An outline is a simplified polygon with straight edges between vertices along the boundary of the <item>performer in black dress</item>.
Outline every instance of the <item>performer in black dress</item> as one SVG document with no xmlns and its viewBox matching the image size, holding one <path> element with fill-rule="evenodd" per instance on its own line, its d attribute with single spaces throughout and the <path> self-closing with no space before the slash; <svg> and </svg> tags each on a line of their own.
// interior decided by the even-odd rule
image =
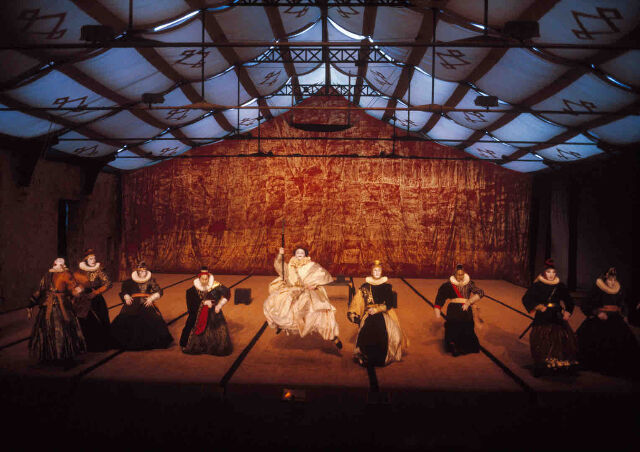
<svg viewBox="0 0 640 452">
<path fill-rule="evenodd" d="M 457 265 L 453 274 L 448 281 L 441 285 L 436 296 L 435 309 L 436 318 L 441 318 L 441 310 L 448 301 L 449 303 L 445 325 L 445 349 L 454 356 L 479 352 L 479 342 L 474 330 L 474 320 L 471 306 L 484 296 L 484 292 L 476 286 L 464 269 L 462 265 Z"/>
<path fill-rule="evenodd" d="M 30 319 L 32 315 L 32 308 L 37 305 L 39 309 L 28 344 L 30 356 L 41 363 L 57 364 L 70 368 L 74 363 L 76 356 L 86 351 L 86 344 L 76 316 L 72 306 L 72 299 L 80 294 L 83 289 L 79 286 L 66 266 L 63 258 L 57 258 L 52 267 L 41 280 L 38 289 L 32 294 L 27 312 Z"/>
<path fill-rule="evenodd" d="M 141 262 L 131 274 L 131 278 L 123 282 L 120 296 L 124 303 L 122 310 L 112 323 L 111 331 L 114 339 L 121 348 L 127 350 L 139 350 L 161 348 L 167 348 L 173 340 L 158 308 L 155 303 L 163 294 L 162 290 L 148 269 L 146 263 Z"/>
<path fill-rule="evenodd" d="M 194 354 L 229 355 L 232 351 L 232 346 L 226 322 L 221 308 L 227 303 L 230 297 L 230 290 L 219 282 L 214 280 L 214 276 L 209 272 L 207 267 L 203 266 L 198 276 L 193 282 L 193 286 L 186 291 L 187 308 L 189 313 L 187 321 L 180 338 L 180 344 L 184 353 Z"/>
<path fill-rule="evenodd" d="M 578 363 L 577 356 L 577 341 L 574 333 L 567 322 L 573 312 L 574 304 L 567 288 L 558 278 L 553 260 L 549 259 L 545 262 L 544 271 L 535 279 L 534 283 L 527 291 L 522 299 L 525 308 L 531 315 L 535 315 L 530 335 L 530 346 L 532 357 L 534 361 L 534 376 L 540 376 L 544 374 L 571 371 L 575 371 Z"/>
<path fill-rule="evenodd" d="M 594 370 L 613 375 L 638 375 L 638 368 L 640 364 L 640 351 L 636 338 L 624 320 L 624 316 L 626 308 L 624 291 L 617 279 L 617 273 L 615 268 L 611 267 L 597 278 L 587 300 L 582 304 L 581 309 L 587 317 L 577 331 L 580 362 L 584 368 Z"/>
<path fill-rule="evenodd" d="M 347 317 L 352 322 L 360 326 L 354 352 L 354 360 L 361 365 L 384 366 L 394 361 L 400 361 L 407 347 L 407 342 L 396 314 L 397 304 L 396 296 L 386 276 L 382 276 L 382 269 L 380 261 L 376 260 L 372 269 L 372 273 L 356 292 L 348 309 Z"/>
<path fill-rule="evenodd" d="M 105 300 L 102 294 L 112 287 L 112 283 L 104 271 L 100 263 L 96 262 L 96 257 L 93 249 L 87 249 L 83 259 L 79 264 L 74 276 L 75 280 L 83 287 L 84 292 L 78 297 L 78 301 L 74 305 L 87 345 L 87 350 L 92 352 L 108 350 L 111 344 L 109 315 Z"/>
</svg>

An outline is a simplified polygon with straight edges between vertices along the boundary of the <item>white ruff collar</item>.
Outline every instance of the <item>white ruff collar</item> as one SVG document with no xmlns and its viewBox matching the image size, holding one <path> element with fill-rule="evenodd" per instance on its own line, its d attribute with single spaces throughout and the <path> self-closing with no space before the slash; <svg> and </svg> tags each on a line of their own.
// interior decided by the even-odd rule
<svg viewBox="0 0 640 452">
<path fill-rule="evenodd" d="M 376 279 L 371 276 L 367 276 L 365 279 L 367 283 L 368 283 L 375 286 L 376 285 L 380 285 L 386 283 L 388 279 L 387 276 L 379 277 L 381 278 Z"/>
<path fill-rule="evenodd" d="M 49 269 L 49 272 L 56 273 L 58 273 L 66 271 L 66 267 L 62 268 L 53 268 L 53 267 Z"/>
<path fill-rule="evenodd" d="M 548 285 L 557 285 L 560 281 L 558 277 L 557 276 L 552 280 L 550 281 L 541 275 L 538 275 L 534 281 L 534 283 L 538 281 Z"/>
<path fill-rule="evenodd" d="M 602 279 L 598 278 L 596 281 L 596 286 L 604 292 L 610 294 L 617 294 L 620 290 L 621 287 L 618 281 L 615 281 L 615 284 L 613 288 L 610 287 L 606 285 L 606 284 Z"/>
<path fill-rule="evenodd" d="M 193 283 L 195 288 L 199 291 L 204 292 L 209 292 L 213 289 L 214 285 L 214 276 L 210 274 L 209 277 L 206 287 L 203 287 L 201 283 L 199 278 L 194 279 Z"/>
<path fill-rule="evenodd" d="M 79 264 L 79 268 L 84 271 L 89 272 L 97 271 L 100 267 L 101 264 L 97 262 L 94 266 L 91 266 L 86 263 L 86 261 L 81 261 Z"/>
<path fill-rule="evenodd" d="M 452 285 L 460 286 L 464 286 L 468 284 L 470 281 L 470 276 L 466 273 L 465 272 L 464 277 L 462 282 L 459 282 L 452 274 L 449 279 Z"/>
<path fill-rule="evenodd" d="M 311 260 L 309 256 L 305 256 L 304 258 L 300 259 L 296 258 L 298 257 L 293 256 L 289 261 L 289 265 L 295 268 L 299 268 L 302 267 L 311 262 Z"/>
<path fill-rule="evenodd" d="M 137 271 L 132 272 L 131 277 L 133 281 L 139 284 L 145 283 L 149 281 L 151 277 L 151 272 L 147 270 L 147 275 L 145 278 L 141 278 L 137 275 Z"/>
</svg>

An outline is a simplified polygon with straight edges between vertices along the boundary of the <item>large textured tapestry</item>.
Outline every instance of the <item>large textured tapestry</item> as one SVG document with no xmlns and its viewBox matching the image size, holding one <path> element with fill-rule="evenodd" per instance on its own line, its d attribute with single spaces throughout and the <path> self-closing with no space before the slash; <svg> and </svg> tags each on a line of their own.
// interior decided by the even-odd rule
<svg viewBox="0 0 640 452">
<path fill-rule="evenodd" d="M 137 260 L 144 259 L 155 272 L 195 272 L 203 263 L 215 272 L 241 274 L 275 274 L 272 261 L 280 245 L 283 219 L 287 254 L 299 243 L 308 246 L 312 258 L 333 273 L 356 276 L 369 274 L 372 261 L 380 258 L 388 275 L 430 278 L 448 276 L 456 263 L 464 263 L 475 278 L 503 278 L 520 284 L 526 281 L 531 178 L 486 162 L 460 159 L 465 153 L 432 142 L 394 140 L 393 127 L 359 111 L 314 109 L 287 113 L 260 125 L 260 141 L 229 140 L 190 151 L 195 158 L 176 158 L 123 176 L 123 251 L 120 271 L 128 271 Z M 294 128 L 293 124 L 352 124 L 351 128 L 338 132 L 310 132 Z M 302 104 L 311 107 L 348 106 L 344 99 L 314 98 Z M 352 154 L 376 157 L 382 154 L 425 157 L 420 159 L 340 157 Z M 271 153 L 275 156 L 238 156 L 258 152 L 258 145 L 262 153 Z M 321 137 L 344 138 L 327 140 Z"/>
</svg>

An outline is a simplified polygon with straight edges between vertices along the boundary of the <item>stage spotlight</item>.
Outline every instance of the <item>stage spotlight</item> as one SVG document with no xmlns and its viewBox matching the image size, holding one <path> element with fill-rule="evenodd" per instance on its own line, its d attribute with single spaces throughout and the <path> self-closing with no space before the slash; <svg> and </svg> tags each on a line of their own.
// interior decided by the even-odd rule
<svg viewBox="0 0 640 452">
<path fill-rule="evenodd" d="M 491 107 L 497 107 L 498 105 L 498 98 L 495 96 L 484 96 L 480 95 L 476 97 L 474 101 L 475 105 L 488 108 Z"/>
<path fill-rule="evenodd" d="M 299 389 L 287 389 L 283 389 L 282 398 L 283 401 L 297 402 L 306 401 L 306 391 Z"/>
<path fill-rule="evenodd" d="M 510 21 L 505 23 L 503 30 L 503 34 L 510 37 L 522 40 L 526 40 L 540 36 L 539 30 L 539 26 L 538 22 L 534 21 Z"/>
<path fill-rule="evenodd" d="M 84 41 L 93 42 L 104 42 L 111 41 L 115 37 L 115 33 L 112 27 L 103 25 L 85 25 L 81 27 L 80 40 Z"/>
<path fill-rule="evenodd" d="M 160 104 L 164 103 L 165 100 L 162 94 L 156 93 L 143 93 L 142 96 L 142 102 L 148 104 Z"/>
</svg>

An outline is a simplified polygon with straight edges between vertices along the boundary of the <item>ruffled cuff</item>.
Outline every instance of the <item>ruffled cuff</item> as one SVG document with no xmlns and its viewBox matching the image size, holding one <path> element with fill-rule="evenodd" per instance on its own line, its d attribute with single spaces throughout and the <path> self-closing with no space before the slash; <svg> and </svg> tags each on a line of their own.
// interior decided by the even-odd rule
<svg viewBox="0 0 640 452">
<path fill-rule="evenodd" d="M 155 293 L 154 293 L 147 298 L 147 301 L 154 302 L 160 298 L 160 294 L 157 292 Z"/>
</svg>

